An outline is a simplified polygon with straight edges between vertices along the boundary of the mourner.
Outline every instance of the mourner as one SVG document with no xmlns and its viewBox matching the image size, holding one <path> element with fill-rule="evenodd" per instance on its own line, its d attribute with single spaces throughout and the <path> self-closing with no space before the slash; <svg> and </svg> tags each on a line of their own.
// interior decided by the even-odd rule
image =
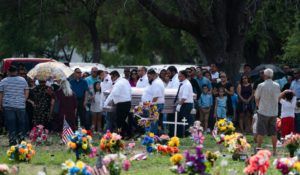
<svg viewBox="0 0 300 175">
<path fill-rule="evenodd" d="M 116 119 L 115 119 L 117 127 L 118 132 L 124 137 L 128 139 L 132 136 L 130 126 L 126 122 L 126 120 L 130 111 L 131 105 L 131 87 L 129 81 L 124 78 L 121 78 L 119 73 L 117 71 L 113 71 L 110 73 L 111 77 L 112 82 L 113 81 L 114 85 L 110 94 L 104 103 L 104 107 L 108 106 L 110 102 L 114 103 L 116 107 Z"/>
<path fill-rule="evenodd" d="M 176 110 L 178 113 L 178 121 L 181 121 L 184 117 L 186 118 L 189 125 L 189 126 L 184 127 L 181 125 L 178 126 L 178 135 L 179 137 L 183 137 L 185 133 L 185 129 L 183 128 L 188 128 L 193 122 L 194 119 L 192 117 L 191 112 L 193 108 L 193 90 L 192 86 L 190 82 L 187 78 L 188 78 L 188 75 L 186 71 L 184 70 L 179 72 L 178 76 L 180 83 L 176 96 L 174 101 L 177 102 Z"/>
<path fill-rule="evenodd" d="M 144 88 L 150 85 L 149 84 L 149 83 L 147 75 L 147 69 L 144 67 L 139 67 L 138 70 L 138 74 L 140 78 L 139 79 L 136 85 L 137 88 Z"/>
<path fill-rule="evenodd" d="M 165 96 L 164 92 L 165 88 L 164 89 L 164 84 L 160 78 L 159 78 L 157 73 L 152 69 L 150 69 L 147 74 L 150 86 L 146 87 L 146 88 L 142 96 L 142 101 L 145 102 L 151 102 L 156 104 L 157 106 L 158 112 L 161 113 L 164 107 L 165 100 Z M 159 117 L 159 125 L 161 129 L 163 126 L 163 117 L 161 114 Z M 159 132 L 155 129 L 151 132 L 153 132 L 156 134 Z"/>
<path fill-rule="evenodd" d="M 177 89 L 179 86 L 178 72 L 176 67 L 174 66 L 169 66 L 167 70 L 167 74 L 169 78 L 169 80 L 168 84 L 166 88 L 175 89 Z"/>
</svg>

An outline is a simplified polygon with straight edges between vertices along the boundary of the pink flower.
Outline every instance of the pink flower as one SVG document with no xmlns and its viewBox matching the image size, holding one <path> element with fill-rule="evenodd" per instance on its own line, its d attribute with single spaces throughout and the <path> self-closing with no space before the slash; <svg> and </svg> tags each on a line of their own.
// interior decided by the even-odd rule
<svg viewBox="0 0 300 175">
<path fill-rule="evenodd" d="M 96 157 L 97 152 L 97 148 L 96 147 L 92 147 L 91 152 L 89 155 L 90 158 Z"/>
<path fill-rule="evenodd" d="M 129 149 L 133 149 L 135 147 L 135 143 L 129 143 L 128 146 Z"/>
<path fill-rule="evenodd" d="M 123 164 L 122 166 L 124 171 L 128 171 L 131 165 L 129 160 L 125 160 L 124 159 Z"/>
</svg>

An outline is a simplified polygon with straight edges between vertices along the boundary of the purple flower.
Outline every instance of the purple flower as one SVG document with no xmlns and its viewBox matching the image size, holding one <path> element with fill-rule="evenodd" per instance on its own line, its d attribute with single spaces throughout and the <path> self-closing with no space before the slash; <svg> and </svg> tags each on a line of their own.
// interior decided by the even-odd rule
<svg viewBox="0 0 300 175">
<path fill-rule="evenodd" d="M 184 167 L 182 165 L 178 165 L 177 170 L 178 175 L 179 174 L 183 174 L 185 171 Z"/>
</svg>

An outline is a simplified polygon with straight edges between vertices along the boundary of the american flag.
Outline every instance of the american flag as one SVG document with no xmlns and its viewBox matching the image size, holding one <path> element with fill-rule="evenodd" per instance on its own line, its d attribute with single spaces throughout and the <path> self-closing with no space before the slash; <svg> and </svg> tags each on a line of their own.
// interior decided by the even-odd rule
<svg viewBox="0 0 300 175">
<path fill-rule="evenodd" d="M 105 164 L 104 166 L 102 162 L 102 157 L 100 154 L 97 159 L 96 166 L 93 167 L 92 175 L 109 175 L 109 173 L 106 167 L 105 168 Z"/>
<path fill-rule="evenodd" d="M 62 141 L 66 144 L 67 144 L 69 140 L 68 136 L 72 136 L 74 134 L 71 128 L 65 119 L 64 118 L 64 122 L 62 134 Z"/>
</svg>

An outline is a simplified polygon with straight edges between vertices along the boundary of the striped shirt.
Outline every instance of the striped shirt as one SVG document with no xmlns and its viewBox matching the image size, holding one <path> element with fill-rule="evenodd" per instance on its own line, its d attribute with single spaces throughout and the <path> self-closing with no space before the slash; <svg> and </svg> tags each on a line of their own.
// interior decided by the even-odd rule
<svg viewBox="0 0 300 175">
<path fill-rule="evenodd" d="M 12 77 L 8 77 L 4 79 L 0 82 L 0 92 L 4 93 L 3 94 L 3 107 L 11 107 L 21 109 L 25 109 L 25 90 L 28 89 L 28 85 L 26 81 L 23 77 L 18 76 L 14 76 Z"/>
</svg>

